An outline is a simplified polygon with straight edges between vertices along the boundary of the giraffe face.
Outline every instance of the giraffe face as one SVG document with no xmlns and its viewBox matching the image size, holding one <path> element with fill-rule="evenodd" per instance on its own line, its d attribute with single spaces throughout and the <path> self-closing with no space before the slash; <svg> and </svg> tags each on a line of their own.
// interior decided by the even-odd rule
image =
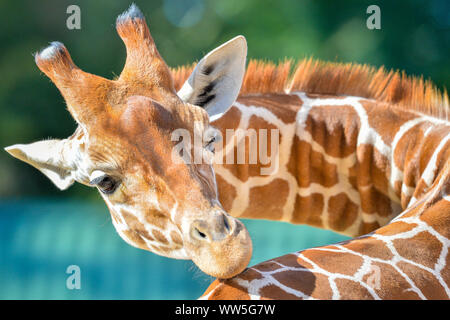
<svg viewBox="0 0 450 320">
<path fill-rule="evenodd" d="M 209 126 L 209 116 L 203 108 L 178 101 L 173 105 L 167 107 L 150 98 L 139 96 L 133 96 L 127 99 L 127 106 L 119 116 L 100 123 L 85 134 L 81 131 L 71 139 L 82 141 L 72 147 L 79 149 L 73 151 L 82 161 L 76 164 L 81 169 L 77 181 L 97 188 L 109 208 L 114 226 L 121 237 L 129 244 L 168 257 L 182 259 L 191 259 L 205 272 L 216 277 L 225 278 L 235 275 L 246 267 L 251 256 L 251 241 L 247 231 L 242 223 L 225 212 L 219 203 L 212 164 L 205 161 L 198 163 L 189 160 L 194 158 L 195 153 L 202 153 L 213 158 L 213 150 L 207 141 L 200 146 L 190 143 L 190 155 L 188 159 L 184 158 L 173 149 L 180 141 L 173 141 L 173 131 L 181 128 L 190 133 L 192 137 L 196 135 L 215 137 L 215 129 Z"/>
<path fill-rule="evenodd" d="M 220 278 L 229 278 L 244 270 L 250 260 L 252 249 L 250 237 L 243 224 L 225 212 L 217 199 L 217 189 L 211 161 L 191 162 L 173 149 L 181 143 L 173 139 L 175 131 L 181 129 L 193 136 L 207 137 L 206 143 L 184 146 L 193 158 L 197 153 L 213 159 L 211 143 L 216 136 L 216 129 L 209 127 L 209 118 L 226 111 L 237 97 L 245 69 L 246 45 L 244 37 L 237 37 L 211 52 L 201 60 L 180 92 L 174 92 L 171 73 L 157 51 L 141 12 L 133 4 L 128 11 L 118 17 L 116 27 L 127 48 L 127 62 L 119 78 L 113 81 L 83 72 L 74 64 L 66 48 L 60 43 L 55 42 L 35 56 L 37 65 L 55 84 L 64 96 L 69 110 L 80 126 L 69 139 L 41 141 L 26 145 L 16 145 L 6 148 L 10 154 L 34 166 L 47 176 L 61 189 L 66 189 L 75 181 L 97 188 L 109 208 L 114 226 L 122 238 L 131 245 L 171 258 L 190 259 L 205 273 Z"/>
</svg>

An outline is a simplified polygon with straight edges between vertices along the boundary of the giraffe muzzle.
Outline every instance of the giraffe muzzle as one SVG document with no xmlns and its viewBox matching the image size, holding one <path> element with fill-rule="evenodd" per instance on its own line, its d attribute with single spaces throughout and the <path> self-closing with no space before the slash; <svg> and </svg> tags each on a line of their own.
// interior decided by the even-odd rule
<svg viewBox="0 0 450 320">
<path fill-rule="evenodd" d="M 239 220 L 224 213 L 215 213 L 206 219 L 196 219 L 190 224 L 189 239 L 185 239 L 185 247 L 189 253 L 194 263 L 204 272 L 212 276 L 223 279 L 230 278 L 242 272 L 247 266 L 250 260 L 252 253 L 252 242 L 248 232 L 243 224 Z"/>
</svg>

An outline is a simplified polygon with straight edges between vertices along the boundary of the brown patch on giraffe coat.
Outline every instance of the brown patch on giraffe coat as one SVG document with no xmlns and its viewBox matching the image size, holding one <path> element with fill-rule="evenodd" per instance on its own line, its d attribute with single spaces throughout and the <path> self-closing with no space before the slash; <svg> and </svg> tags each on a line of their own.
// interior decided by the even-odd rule
<svg viewBox="0 0 450 320">
<path fill-rule="evenodd" d="M 305 125 L 305 130 L 309 132 L 313 138 L 315 142 L 322 146 L 326 153 L 333 157 L 341 158 L 346 157 L 355 152 L 358 133 L 360 126 L 359 118 L 356 112 L 352 106 L 325 106 L 312 107 L 309 113 Z"/>
<path fill-rule="evenodd" d="M 389 196 L 389 185 L 390 165 L 388 159 L 383 155 L 372 145 L 364 144 L 357 147 L 357 162 L 349 169 L 349 181 L 354 188 L 358 191 L 361 205 L 361 210 L 367 214 L 376 214 L 381 217 L 391 217 L 393 213 L 392 201 Z M 374 229 L 370 230 L 370 224 L 364 227 L 366 231 L 374 231 L 379 225 L 373 224 Z"/>
<path fill-rule="evenodd" d="M 414 292 L 409 290 L 411 287 L 401 274 L 390 265 L 386 264 L 387 263 L 372 262 L 372 270 L 363 276 L 362 281 L 372 287 L 376 294 L 382 299 L 400 299 L 402 300 L 419 299 L 421 298 Z M 381 271 L 376 275 L 376 270 Z"/>
<path fill-rule="evenodd" d="M 239 278 L 246 281 L 249 281 L 261 279 L 263 278 L 262 274 L 256 269 L 252 267 L 253 268 L 248 268 L 245 270 L 240 274 L 239 273 Z"/>
<path fill-rule="evenodd" d="M 270 284 L 260 289 L 260 295 L 262 300 L 297 300 L 301 299 L 301 298 L 295 295 L 288 293 L 278 286 L 274 284 Z"/>
<path fill-rule="evenodd" d="M 164 230 L 167 226 L 167 220 L 168 218 L 157 211 L 155 210 L 149 210 L 144 216 L 145 221 L 151 225 L 157 228 Z"/>
<path fill-rule="evenodd" d="M 249 205 L 242 215 L 242 217 L 247 217 L 251 218 L 253 214 L 257 213 L 259 219 L 280 220 L 283 214 L 283 210 L 289 191 L 289 186 L 286 180 L 276 179 L 271 182 L 263 186 L 257 186 L 250 189 Z M 277 190 L 277 197 L 273 198 L 273 190 Z"/>
<path fill-rule="evenodd" d="M 443 199 L 441 199 L 430 208 L 421 214 L 420 219 L 429 225 L 433 227 L 434 230 L 446 238 L 450 238 L 450 231 L 449 227 L 450 223 L 450 202 Z M 449 186 L 446 187 L 449 188 Z"/>
<path fill-rule="evenodd" d="M 387 196 L 379 191 L 372 185 L 368 186 L 359 188 L 359 192 L 361 204 L 361 208 L 365 213 L 372 214 L 377 214 L 382 217 L 387 217 L 392 214 L 391 199 Z"/>
<path fill-rule="evenodd" d="M 329 225 L 332 229 L 337 231 L 341 231 L 345 230 L 353 224 L 357 217 L 359 212 L 359 208 L 358 205 L 351 201 L 348 196 L 344 193 L 340 193 L 336 195 L 329 198 L 328 205 L 328 209 L 329 213 L 328 218 Z"/>
<path fill-rule="evenodd" d="M 334 273 L 338 273 L 346 275 L 351 275 L 355 274 L 363 263 L 363 259 L 356 255 L 348 253 L 342 252 L 337 253 L 337 252 L 310 249 L 302 252 L 305 257 L 311 259 L 315 264 L 329 272 Z M 328 247 L 324 247 L 325 250 Z"/>
<path fill-rule="evenodd" d="M 161 245 L 160 245 L 156 248 L 158 248 L 158 252 L 163 254 L 167 254 L 172 251 L 173 248 L 167 246 Z"/>
<path fill-rule="evenodd" d="M 445 290 L 433 274 L 421 268 L 415 266 L 409 263 L 403 262 L 399 262 L 397 265 L 414 283 L 417 287 L 427 299 L 443 299 L 447 300 L 448 296 L 445 291 Z"/>
<path fill-rule="evenodd" d="M 387 236 L 391 236 L 402 233 L 407 232 L 413 229 L 418 225 L 416 224 L 406 223 L 402 221 L 394 221 L 384 227 L 378 231 L 378 230 L 374 233 L 378 233 Z"/>
<path fill-rule="evenodd" d="M 430 163 L 431 158 L 437 147 L 441 143 L 442 139 L 450 133 L 448 126 L 431 124 L 428 122 L 423 122 L 407 132 L 399 142 L 394 155 L 395 162 L 401 171 L 402 169 L 404 173 L 403 183 L 407 186 L 414 188 L 413 196 L 419 200 L 427 191 L 430 187 L 421 177 L 425 169 Z M 443 147 L 436 157 L 436 170 L 432 181 L 437 177 L 438 173 L 442 171 L 445 164 L 450 155 L 450 149 L 448 145 Z M 411 196 L 402 195 L 402 205 L 405 209 L 410 202 Z M 424 136 L 424 132 L 431 128 L 426 137 Z"/>
<path fill-rule="evenodd" d="M 420 161 L 421 151 L 425 142 L 423 132 L 418 133 L 414 136 L 414 130 L 411 130 L 398 142 L 396 150 L 394 154 L 394 160 L 398 168 L 400 168 L 403 172 L 403 183 L 407 186 L 416 188 L 419 181 L 421 175 L 420 168 Z M 410 201 L 405 199 L 402 203 L 404 209 Z M 423 131 L 427 130 L 423 127 Z"/>
<path fill-rule="evenodd" d="M 299 195 L 296 196 L 294 207 L 294 212 L 293 217 L 291 222 L 298 224 L 306 224 L 318 227 L 322 227 L 323 225 L 321 216 L 323 212 L 324 204 L 324 198 L 322 194 L 318 193 L 313 193 L 307 197 L 303 197 Z"/>
<path fill-rule="evenodd" d="M 392 241 L 395 248 L 400 255 L 405 258 L 433 269 L 438 260 L 442 249 L 442 244 L 433 236 L 429 232 L 425 231 L 419 233 L 413 237 L 405 239 L 396 239 Z"/>
<path fill-rule="evenodd" d="M 365 100 L 361 100 L 361 103 L 366 110 L 369 126 L 375 130 L 379 134 L 381 138 L 387 145 L 391 145 L 394 138 L 396 134 L 402 125 L 406 122 L 413 119 L 418 117 L 418 115 L 414 113 L 403 110 L 394 109 L 388 104 Z M 389 119 L 389 121 L 385 120 Z"/>
<path fill-rule="evenodd" d="M 293 123 L 296 117 L 296 113 L 303 103 L 300 98 L 296 95 L 276 94 L 264 94 L 255 96 L 248 95 L 240 96 L 237 101 L 242 104 L 246 106 L 262 107 L 269 110 L 271 112 L 279 119 L 283 122 L 287 124 Z"/>
<path fill-rule="evenodd" d="M 313 273 L 309 270 L 301 270 L 297 271 L 293 270 L 294 271 L 276 273 L 272 275 L 277 281 L 286 286 L 295 290 L 299 291 L 308 296 L 319 299 L 332 299 L 332 291 L 327 277 L 321 274 Z"/>
<path fill-rule="evenodd" d="M 359 233 L 357 234 L 366 234 L 371 232 L 379 228 L 380 226 L 381 225 L 377 222 L 362 222 L 359 228 Z"/>
<path fill-rule="evenodd" d="M 388 249 L 383 241 L 369 237 L 364 239 L 352 241 L 345 245 L 345 247 L 353 251 L 360 252 L 364 252 L 364 255 L 369 257 L 381 259 L 388 260 L 392 259 L 393 255 L 389 249 Z"/>
<path fill-rule="evenodd" d="M 130 231 L 132 231 L 138 235 L 145 238 L 149 240 L 154 240 L 154 239 L 147 231 L 142 223 L 131 213 L 126 210 L 122 209 L 121 212 L 127 226 L 129 227 Z"/>
<path fill-rule="evenodd" d="M 170 237 L 172 241 L 174 244 L 182 246 L 183 245 L 183 241 L 181 237 L 177 232 L 173 230 L 173 231 L 170 232 Z"/>
<path fill-rule="evenodd" d="M 450 130 L 447 126 L 441 126 L 437 127 L 434 127 L 427 136 L 422 147 L 420 155 L 421 155 L 420 160 L 420 173 L 422 174 L 430 162 L 430 160 L 434 154 L 437 148 L 442 141 L 443 138 L 448 135 Z M 437 159 L 437 162 L 439 162 L 443 159 Z M 444 146 L 443 150 L 447 149 Z M 449 142 L 445 143 L 448 144 Z"/>
<path fill-rule="evenodd" d="M 428 135 L 425 140 L 421 148 L 420 152 L 420 156 L 418 160 L 419 174 L 417 175 L 419 180 L 416 184 L 416 188 L 414 193 L 414 197 L 418 199 L 428 191 L 431 186 L 427 184 L 423 178 L 421 177 L 428 165 L 432 165 L 430 161 L 442 140 L 445 136 L 449 134 L 449 129 L 445 127 L 439 127 L 433 129 Z M 436 159 L 436 168 L 442 169 L 449 158 L 443 158 L 446 156 L 448 157 L 448 146 L 450 143 L 448 140 L 446 144 L 438 155 Z M 433 183 L 438 175 L 439 171 L 436 170 L 432 179 Z"/>
<path fill-rule="evenodd" d="M 450 140 L 448 140 L 442 148 L 440 152 L 438 153 L 436 161 L 436 176 L 438 176 L 440 172 L 443 172 L 446 164 L 450 161 Z M 447 183 L 446 189 L 448 189 L 446 191 L 450 192 L 450 187 Z M 449 130 L 448 135 L 450 135 L 450 127 L 449 125 Z M 446 193 L 447 195 L 450 193 Z"/>
<path fill-rule="evenodd" d="M 152 229 L 152 233 L 153 235 L 156 240 L 157 241 L 164 244 L 168 244 L 169 243 L 167 239 L 160 231 L 156 229 Z"/>
<path fill-rule="evenodd" d="M 335 282 L 338 290 L 340 294 L 340 299 L 345 300 L 373 300 L 374 298 L 367 289 L 357 282 L 351 280 L 339 278 L 335 280 Z"/>
<path fill-rule="evenodd" d="M 418 165 L 417 161 L 420 155 L 420 151 L 423 146 L 424 138 L 424 132 L 428 127 L 427 123 L 419 123 L 414 126 L 404 133 L 402 137 L 398 142 L 394 151 L 393 160 L 396 166 L 404 173 L 404 177 L 403 182 L 410 186 L 415 186 L 416 181 L 410 179 L 417 176 Z M 413 170 L 415 171 L 413 175 L 408 175 L 407 172 Z"/>
<path fill-rule="evenodd" d="M 221 175 L 216 173 L 216 181 L 218 190 L 218 194 L 219 200 L 221 204 L 226 212 L 230 212 L 231 211 L 233 202 L 237 195 L 236 188 L 232 185 L 226 182 L 221 176 Z"/>
<path fill-rule="evenodd" d="M 143 239 L 141 235 L 136 231 L 134 230 L 123 230 L 122 232 L 124 236 L 136 246 L 139 248 L 148 250 L 147 249 L 149 248 L 147 244 Z"/>
<path fill-rule="evenodd" d="M 280 264 L 284 266 L 297 268 L 301 266 L 299 265 L 303 265 L 303 262 L 300 262 L 299 255 L 295 253 L 291 253 L 293 254 L 287 254 L 279 257 L 273 260 Z"/>
<path fill-rule="evenodd" d="M 211 295 L 207 298 L 210 300 L 249 300 L 250 298 L 249 294 L 247 293 L 247 289 L 237 284 L 236 281 L 230 280 L 219 280 L 217 279 L 211 284 L 205 292 L 204 295 L 208 294 L 212 291 Z"/>
<path fill-rule="evenodd" d="M 219 130 L 221 130 L 222 136 L 224 139 L 226 137 L 225 132 L 226 129 L 237 129 L 239 125 L 242 114 L 240 110 L 237 107 L 233 106 L 225 112 L 221 117 L 212 122 L 211 121 L 211 125 Z"/>
<path fill-rule="evenodd" d="M 295 136 L 292 147 L 290 158 L 287 165 L 287 169 L 295 178 L 299 187 L 304 188 L 309 187 L 311 183 L 316 183 L 328 187 L 335 185 L 338 181 L 337 166 L 326 161 L 324 155 L 318 152 L 312 150 L 311 145 Z"/>
<path fill-rule="evenodd" d="M 315 278 L 315 286 L 312 291 L 310 295 L 312 298 L 321 299 L 321 300 L 328 299 L 326 300 L 332 299 L 332 290 L 327 276 L 320 274 L 316 273 L 318 274 L 314 274 Z M 299 287 L 299 291 L 303 288 Z M 307 291 L 307 287 L 303 290 Z"/>
<path fill-rule="evenodd" d="M 433 184 L 436 180 L 439 174 L 439 173 L 443 171 L 444 167 L 448 162 L 450 157 L 450 141 L 447 141 L 438 154 L 435 160 L 435 163 L 431 163 L 431 159 L 442 140 L 446 135 L 450 135 L 450 130 L 442 130 L 435 130 L 441 132 L 444 131 L 442 135 L 438 134 L 434 135 L 432 141 L 430 142 L 432 146 L 429 148 L 427 144 L 431 138 L 428 138 L 433 134 L 429 134 L 425 142 L 426 147 L 422 147 L 427 150 L 422 152 L 428 152 L 428 154 L 420 154 L 420 174 L 419 176 L 420 178 L 415 189 L 414 196 L 416 199 L 420 199 L 428 190 L 430 190 Z M 430 185 L 426 182 L 422 176 L 425 170 L 428 165 L 434 165 L 436 169 L 434 170 Z M 431 132 L 436 133 L 434 130 Z M 428 161 L 426 163 L 424 159 Z"/>
<path fill-rule="evenodd" d="M 269 272 L 282 268 L 282 266 L 281 266 L 274 261 L 278 260 L 277 259 L 266 261 L 265 261 L 258 264 L 252 267 L 254 269 L 263 272 Z"/>
<path fill-rule="evenodd" d="M 390 165 L 388 159 L 377 150 L 374 146 L 367 144 L 360 144 L 357 149 L 357 183 L 359 188 L 369 186 L 373 184 L 376 190 L 386 195 L 388 195 Z"/>
</svg>

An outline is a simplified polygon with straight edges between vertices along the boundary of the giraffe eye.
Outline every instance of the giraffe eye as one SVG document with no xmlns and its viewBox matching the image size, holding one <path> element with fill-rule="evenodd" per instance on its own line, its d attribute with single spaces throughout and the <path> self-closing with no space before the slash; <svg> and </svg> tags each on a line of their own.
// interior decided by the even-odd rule
<svg viewBox="0 0 450 320">
<path fill-rule="evenodd" d="M 105 194 L 113 194 L 116 189 L 118 185 L 117 181 L 116 181 L 111 177 L 107 175 L 103 175 L 103 176 L 96 178 L 90 182 L 90 184 L 95 185 L 96 185 L 101 192 Z"/>
</svg>

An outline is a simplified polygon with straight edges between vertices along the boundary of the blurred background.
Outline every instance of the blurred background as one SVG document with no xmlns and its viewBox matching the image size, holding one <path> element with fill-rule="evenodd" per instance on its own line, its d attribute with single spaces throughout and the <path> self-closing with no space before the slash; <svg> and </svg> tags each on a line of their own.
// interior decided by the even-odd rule
<svg viewBox="0 0 450 320">
<path fill-rule="evenodd" d="M 311 56 L 330 61 L 363 63 L 397 69 L 432 80 L 442 89 L 450 87 L 450 2 L 446 0 L 367 1 L 279 0 L 275 1 L 249 0 L 134 0 L 145 15 L 160 52 L 170 67 L 190 63 L 239 33 L 248 38 L 248 57 L 278 61 L 288 57 L 299 59 Z M 114 230 L 106 207 L 95 190 L 78 184 L 63 192 L 58 191 L 44 175 L 0 149 L 0 299 L 194 299 L 201 295 L 213 279 L 200 272 L 191 262 L 171 260 L 131 247 L 121 240 Z M 76 64 L 85 71 L 110 78 L 120 74 L 125 60 L 125 49 L 114 28 L 115 17 L 131 5 L 131 0 L 109 1 L 21 0 L 0 2 L 0 146 L 30 142 L 50 137 L 64 138 L 72 134 L 76 126 L 66 109 L 63 99 L 56 88 L 35 66 L 32 54 L 55 40 L 64 42 Z M 276 222 L 244 220 L 254 241 L 253 264 L 300 249 L 336 242 L 347 238 L 328 231 Z M 366 28 L 367 6 L 377 4 L 381 9 L 381 30 L 370 30 Z M 81 30 L 70 30 L 66 27 L 67 7 L 74 4 L 81 8 Z M 68 290 L 66 286 L 68 265 L 78 265 L 81 270 L 81 290 Z"/>
</svg>

